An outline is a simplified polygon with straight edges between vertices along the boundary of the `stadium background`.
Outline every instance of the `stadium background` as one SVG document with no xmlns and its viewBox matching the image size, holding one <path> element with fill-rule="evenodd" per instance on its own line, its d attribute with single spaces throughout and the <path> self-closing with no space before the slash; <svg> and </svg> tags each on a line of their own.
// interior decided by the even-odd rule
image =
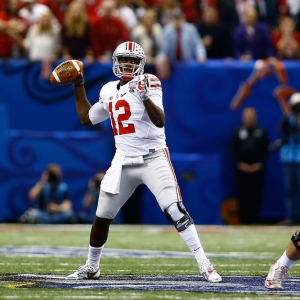
<svg viewBox="0 0 300 300">
<path fill-rule="evenodd" d="M 272 72 L 256 84 L 251 93 L 239 109 L 234 111 L 230 109 L 230 104 L 241 83 L 247 79 L 253 70 L 255 62 L 241 62 L 233 60 L 210 60 L 201 66 L 196 62 L 177 64 L 172 71 L 172 75 L 168 80 L 163 80 L 164 104 L 167 120 L 166 129 L 167 141 L 183 197 L 188 210 L 192 211 L 196 224 L 223 224 L 220 207 L 224 200 L 236 197 L 236 189 L 234 177 L 234 163 L 230 154 L 229 143 L 231 132 L 241 122 L 241 111 L 246 106 L 254 106 L 257 110 L 259 123 L 268 130 L 270 143 L 279 138 L 277 128 L 282 112 L 279 104 L 273 93 L 281 84 Z M 64 180 L 69 184 L 71 197 L 75 208 L 79 208 L 89 180 L 96 171 L 108 168 L 114 152 L 113 138 L 109 121 L 104 122 L 100 127 L 86 128 L 80 125 L 75 108 L 72 86 L 55 86 L 40 78 L 40 63 L 31 63 L 26 60 L 0 60 L 0 84 L 1 88 L 0 107 L 0 222 L 14 222 L 29 206 L 27 195 L 29 189 L 36 181 L 47 164 L 51 162 L 58 162 L 63 166 Z M 278 149 L 270 153 L 267 163 L 267 171 L 260 217 L 266 221 L 284 218 L 284 205 L 281 166 L 279 162 Z M 111 70 L 112 65 L 96 63 L 85 67 L 85 84 L 89 100 L 94 104 L 97 100 L 100 87 L 109 80 L 115 80 Z M 143 199 L 143 224 L 168 224 L 149 191 L 145 188 Z M 299 74 L 300 62 L 284 62 L 288 77 L 288 85 L 300 91 Z M 154 72 L 153 66 L 147 65 L 146 72 Z"/>
</svg>

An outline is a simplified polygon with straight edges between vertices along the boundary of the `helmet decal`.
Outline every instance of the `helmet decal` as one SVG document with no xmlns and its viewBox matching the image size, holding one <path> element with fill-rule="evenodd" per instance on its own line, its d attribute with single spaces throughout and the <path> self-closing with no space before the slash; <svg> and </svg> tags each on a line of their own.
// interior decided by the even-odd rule
<svg viewBox="0 0 300 300">
<path fill-rule="evenodd" d="M 127 41 L 126 46 L 127 49 L 132 51 L 134 46 L 135 46 L 133 42 L 128 42 Z"/>
</svg>

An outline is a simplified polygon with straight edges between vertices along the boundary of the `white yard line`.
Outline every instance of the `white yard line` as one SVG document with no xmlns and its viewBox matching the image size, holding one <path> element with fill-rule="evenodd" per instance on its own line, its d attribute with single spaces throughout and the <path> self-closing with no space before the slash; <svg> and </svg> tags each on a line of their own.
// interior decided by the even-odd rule
<svg viewBox="0 0 300 300">
<path fill-rule="evenodd" d="M 17 247 L 13 246 L 4 246 L 0 248 L 0 255 L 13 256 L 41 257 L 86 257 L 87 253 L 87 247 L 52 247 L 30 246 L 32 247 L 24 246 Z M 193 254 L 189 252 L 158 251 L 140 250 L 133 250 L 115 249 L 105 248 L 105 250 L 102 257 L 111 257 L 115 258 L 120 257 L 128 257 L 151 258 L 194 258 Z M 224 253 L 206 253 L 209 258 L 223 258 L 230 259 L 228 258 L 241 259 L 276 259 L 276 256 L 266 252 L 259 255 L 253 252 L 228 252 Z"/>
</svg>

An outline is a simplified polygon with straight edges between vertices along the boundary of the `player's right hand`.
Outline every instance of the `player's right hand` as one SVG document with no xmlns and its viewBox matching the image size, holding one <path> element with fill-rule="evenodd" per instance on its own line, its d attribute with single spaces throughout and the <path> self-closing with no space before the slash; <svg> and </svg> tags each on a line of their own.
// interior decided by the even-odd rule
<svg viewBox="0 0 300 300">
<path fill-rule="evenodd" d="M 73 84 L 79 84 L 84 82 L 84 79 L 83 74 L 80 70 L 78 73 L 78 78 L 77 76 L 76 80 L 73 81 Z"/>
</svg>

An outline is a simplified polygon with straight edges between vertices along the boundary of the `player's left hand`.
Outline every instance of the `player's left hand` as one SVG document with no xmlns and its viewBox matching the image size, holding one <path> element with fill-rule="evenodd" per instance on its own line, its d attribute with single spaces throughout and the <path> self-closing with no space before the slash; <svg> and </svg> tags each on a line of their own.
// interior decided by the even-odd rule
<svg viewBox="0 0 300 300">
<path fill-rule="evenodd" d="M 144 75 L 144 79 L 141 81 L 142 80 L 138 80 L 137 90 L 138 90 L 141 100 L 144 101 L 149 99 L 149 79 L 147 75 Z"/>
</svg>

